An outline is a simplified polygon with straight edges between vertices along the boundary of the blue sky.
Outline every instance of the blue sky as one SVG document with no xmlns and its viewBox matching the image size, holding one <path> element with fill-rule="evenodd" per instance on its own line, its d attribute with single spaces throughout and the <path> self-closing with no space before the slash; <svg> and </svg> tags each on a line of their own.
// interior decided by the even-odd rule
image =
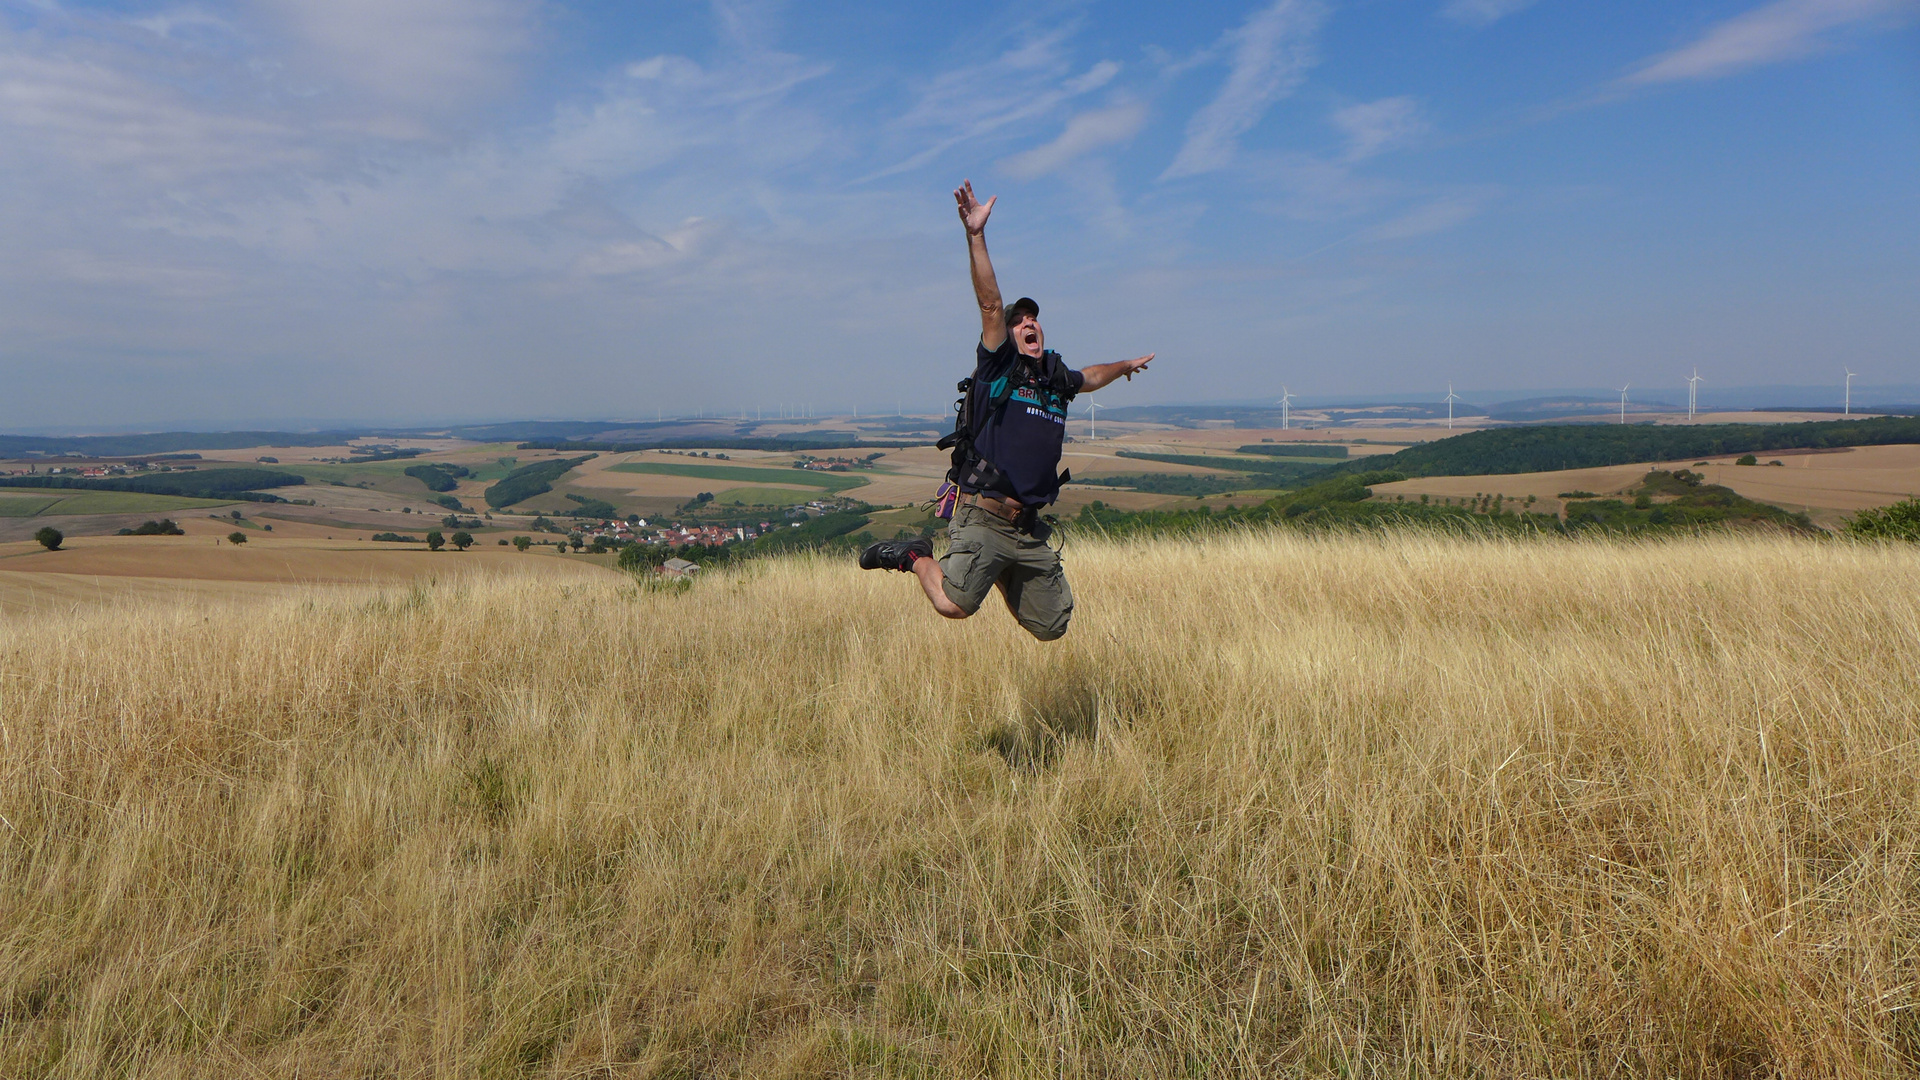
<svg viewBox="0 0 1920 1080">
<path fill-rule="evenodd" d="M 629 416 L 763 406 L 934 407 L 967 366 L 976 327 L 950 191 L 963 176 L 1000 199 L 988 235 L 1006 290 L 1039 298 L 1050 343 L 1076 365 L 1159 352 L 1150 376 L 1105 392 L 1111 405 L 1309 394 L 1442 393 L 1447 382 L 1492 397 L 1570 386 L 1675 386 L 1695 364 L 1714 386 L 1829 383 L 1850 366 L 1865 384 L 1920 381 L 1920 0 L 1791 0 L 1606 4 L 1563 0 L 1286 0 L 1253 4 L 782 5 L 441 0 L 266 0 L 172 4 L 0 0 L 0 427 Z"/>
</svg>

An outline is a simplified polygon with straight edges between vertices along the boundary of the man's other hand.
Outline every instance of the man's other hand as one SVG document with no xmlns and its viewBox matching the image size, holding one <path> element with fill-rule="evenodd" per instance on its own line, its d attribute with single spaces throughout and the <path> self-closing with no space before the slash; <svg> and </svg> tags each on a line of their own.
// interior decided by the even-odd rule
<svg viewBox="0 0 1920 1080">
<path fill-rule="evenodd" d="M 976 235 L 982 233 L 998 196 L 991 197 L 983 204 L 978 201 L 974 193 L 970 181 L 965 181 L 954 193 L 960 218 L 967 232 Z"/>
</svg>

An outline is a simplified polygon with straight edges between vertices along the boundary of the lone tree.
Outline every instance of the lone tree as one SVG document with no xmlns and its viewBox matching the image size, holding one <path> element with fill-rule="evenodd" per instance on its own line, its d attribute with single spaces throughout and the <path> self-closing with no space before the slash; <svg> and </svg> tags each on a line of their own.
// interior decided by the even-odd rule
<svg viewBox="0 0 1920 1080">
<path fill-rule="evenodd" d="M 231 544 L 238 545 L 244 545 L 248 539 L 247 535 L 243 531 L 236 530 L 228 535 L 227 539 Z"/>
<path fill-rule="evenodd" d="M 431 551 L 440 551 L 444 546 L 446 541 L 444 536 L 440 530 L 436 529 L 427 532 L 426 537 L 426 542 Z"/>
<path fill-rule="evenodd" d="M 474 541 L 473 537 L 469 532 L 463 531 L 459 531 L 452 534 L 451 541 L 456 548 L 462 551 L 466 550 Z"/>
<path fill-rule="evenodd" d="M 519 551 L 523 553 L 529 549 L 532 543 L 531 539 L 526 536 L 515 536 L 512 542 L 514 547 Z"/>
<path fill-rule="evenodd" d="M 64 534 L 59 530 L 49 526 L 39 529 L 34 535 L 34 539 L 50 551 L 58 550 L 64 539 Z"/>
</svg>

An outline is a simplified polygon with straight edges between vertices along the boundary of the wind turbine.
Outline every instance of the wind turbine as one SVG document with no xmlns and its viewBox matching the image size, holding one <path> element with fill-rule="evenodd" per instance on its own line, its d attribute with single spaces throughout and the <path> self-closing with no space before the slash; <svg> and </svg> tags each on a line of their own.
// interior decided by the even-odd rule
<svg viewBox="0 0 1920 1080">
<path fill-rule="evenodd" d="M 1848 369 L 1842 369 L 1846 371 L 1844 415 L 1850 415 L 1850 391 L 1851 379 L 1856 375 Z"/>
<path fill-rule="evenodd" d="M 1625 384 L 1619 391 L 1621 396 L 1620 405 L 1620 424 L 1625 425 L 1625 410 L 1627 402 L 1627 391 L 1631 384 Z"/>
<path fill-rule="evenodd" d="M 1097 414 L 1096 410 L 1104 406 L 1097 402 L 1089 402 L 1089 420 L 1090 424 L 1089 435 L 1089 440 L 1091 441 L 1097 438 Z"/>
<path fill-rule="evenodd" d="M 1448 393 L 1445 399 L 1449 407 L 1449 430 L 1452 430 L 1454 426 L 1454 416 L 1453 405 L 1456 400 L 1459 400 L 1453 391 L 1451 382 L 1449 384 Z"/>
<path fill-rule="evenodd" d="M 1279 402 L 1282 406 L 1283 414 L 1282 430 L 1286 430 L 1289 428 L 1290 406 L 1291 395 L 1287 387 L 1283 383 L 1283 395 Z"/>
<path fill-rule="evenodd" d="M 1692 375 L 1688 380 L 1689 384 L 1689 422 L 1694 422 L 1697 396 L 1697 383 L 1704 380 L 1697 373 L 1697 366 Z"/>
</svg>

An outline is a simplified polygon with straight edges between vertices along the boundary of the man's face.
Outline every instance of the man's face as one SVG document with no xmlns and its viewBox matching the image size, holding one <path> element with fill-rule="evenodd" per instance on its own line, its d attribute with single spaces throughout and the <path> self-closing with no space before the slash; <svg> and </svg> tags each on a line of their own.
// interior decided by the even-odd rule
<svg viewBox="0 0 1920 1080">
<path fill-rule="evenodd" d="M 1010 338 L 1014 341 L 1017 351 L 1023 355 L 1036 359 L 1042 356 L 1044 349 L 1044 332 L 1034 316 L 1022 312 L 1008 330 Z"/>
</svg>

